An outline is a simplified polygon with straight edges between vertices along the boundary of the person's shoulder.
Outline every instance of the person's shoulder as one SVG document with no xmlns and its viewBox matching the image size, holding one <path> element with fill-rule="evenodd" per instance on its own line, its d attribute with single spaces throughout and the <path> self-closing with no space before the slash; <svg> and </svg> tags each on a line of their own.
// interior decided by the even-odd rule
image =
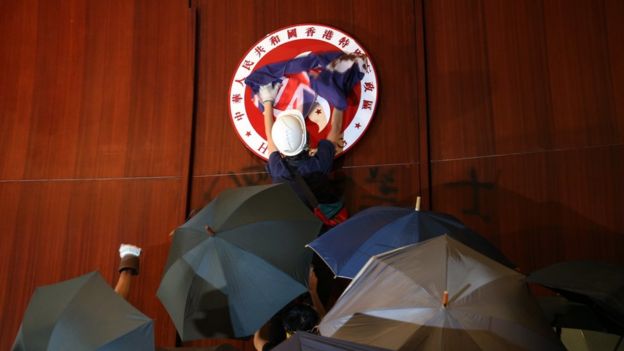
<svg viewBox="0 0 624 351">
<path fill-rule="evenodd" d="M 279 152 L 280 151 L 273 151 L 269 156 L 268 160 L 271 161 L 279 161 L 281 160 L 281 156 Z"/>
</svg>

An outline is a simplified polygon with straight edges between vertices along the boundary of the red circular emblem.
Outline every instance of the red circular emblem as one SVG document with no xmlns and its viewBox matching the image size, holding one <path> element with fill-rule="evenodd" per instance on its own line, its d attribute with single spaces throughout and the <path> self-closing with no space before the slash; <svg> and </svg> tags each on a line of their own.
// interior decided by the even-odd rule
<svg viewBox="0 0 624 351">
<path fill-rule="evenodd" d="M 237 133 L 248 149 L 263 159 L 269 158 L 261 104 L 253 89 L 269 80 L 279 80 L 281 84 L 274 105 L 274 116 L 284 110 L 295 108 L 300 110 L 305 117 L 310 147 L 315 148 L 318 141 L 326 137 L 331 127 L 332 110 L 337 106 L 343 108 L 343 145 L 337 156 L 347 151 L 361 138 L 371 121 L 376 107 L 378 90 L 376 74 L 370 58 L 362 47 L 353 38 L 341 31 L 327 26 L 315 24 L 304 24 L 291 26 L 272 32 L 255 44 L 247 53 L 239 64 L 233 76 L 229 93 L 230 116 Z"/>
</svg>

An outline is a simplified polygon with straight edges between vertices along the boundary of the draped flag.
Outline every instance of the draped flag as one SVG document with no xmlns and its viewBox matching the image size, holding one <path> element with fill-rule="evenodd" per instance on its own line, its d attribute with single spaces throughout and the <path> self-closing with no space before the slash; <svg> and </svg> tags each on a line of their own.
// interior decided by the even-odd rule
<svg viewBox="0 0 624 351">
<path fill-rule="evenodd" d="M 245 84 L 250 87 L 255 95 L 254 100 L 259 109 L 263 111 L 262 103 L 257 96 L 258 91 L 261 86 L 271 83 L 282 83 L 274 104 L 275 113 L 290 109 L 299 109 L 304 116 L 308 115 L 316 102 L 325 110 L 332 107 L 344 110 L 348 104 L 347 99 L 354 86 L 361 81 L 364 76 L 359 67 L 359 63 L 364 61 L 361 57 L 346 55 L 340 51 L 322 53 L 310 53 L 285 61 L 269 64 L 259 68 L 250 74 L 245 80 Z M 331 111 L 324 111 L 327 116 Z"/>
</svg>

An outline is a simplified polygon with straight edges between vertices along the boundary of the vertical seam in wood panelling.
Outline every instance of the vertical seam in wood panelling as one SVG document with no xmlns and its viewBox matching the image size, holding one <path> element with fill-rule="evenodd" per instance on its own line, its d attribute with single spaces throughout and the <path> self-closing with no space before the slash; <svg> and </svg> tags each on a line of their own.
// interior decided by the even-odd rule
<svg viewBox="0 0 624 351">
<path fill-rule="evenodd" d="M 192 106 L 191 119 L 190 138 L 188 152 L 188 169 L 186 183 L 186 190 L 184 214 L 186 219 L 190 213 L 193 184 L 194 163 L 195 151 L 195 142 L 197 130 L 196 125 L 198 105 L 198 101 L 199 63 L 199 58 L 200 52 L 199 48 L 201 28 L 201 21 L 198 9 L 199 8 L 195 7 L 191 9 L 192 13 L 192 61 Z"/>
<path fill-rule="evenodd" d="M 417 96 L 423 96 L 423 106 L 418 109 L 425 113 L 419 113 L 418 123 L 419 127 L 420 148 L 424 147 L 425 151 L 419 150 L 419 191 L 422 195 L 423 184 L 427 192 L 424 200 L 426 207 L 428 205 L 428 209 L 433 210 L 433 196 L 431 182 L 432 177 L 430 159 L 431 161 L 430 134 L 429 123 L 430 117 L 429 104 L 428 63 L 426 19 L 426 0 L 415 0 L 414 10 L 418 12 L 418 6 L 416 6 L 416 1 L 420 1 L 420 16 L 415 17 L 420 20 L 421 36 L 419 37 L 419 32 L 415 27 L 415 36 L 420 44 L 420 51 L 417 47 L 417 59 L 422 59 L 422 68 L 418 64 L 418 73 L 422 78 L 422 84 L 419 84 L 422 88 Z M 418 53 L 422 53 L 422 57 L 418 57 Z M 425 159 L 420 158 L 424 155 Z"/>
</svg>

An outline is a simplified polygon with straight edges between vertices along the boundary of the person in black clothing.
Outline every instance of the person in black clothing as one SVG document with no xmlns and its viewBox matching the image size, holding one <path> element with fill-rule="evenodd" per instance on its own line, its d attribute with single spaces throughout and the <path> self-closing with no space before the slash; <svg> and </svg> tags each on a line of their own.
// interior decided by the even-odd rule
<svg viewBox="0 0 624 351">
<path fill-rule="evenodd" d="M 309 292 L 294 300 L 280 311 L 273 316 L 273 318 L 254 334 L 253 340 L 254 346 L 257 351 L 265 351 L 270 350 L 291 336 L 298 331 L 314 332 L 321 319 L 325 314 L 325 309 L 321 303 L 316 292 L 318 281 L 313 269 L 311 269 L 309 279 Z"/>
</svg>

